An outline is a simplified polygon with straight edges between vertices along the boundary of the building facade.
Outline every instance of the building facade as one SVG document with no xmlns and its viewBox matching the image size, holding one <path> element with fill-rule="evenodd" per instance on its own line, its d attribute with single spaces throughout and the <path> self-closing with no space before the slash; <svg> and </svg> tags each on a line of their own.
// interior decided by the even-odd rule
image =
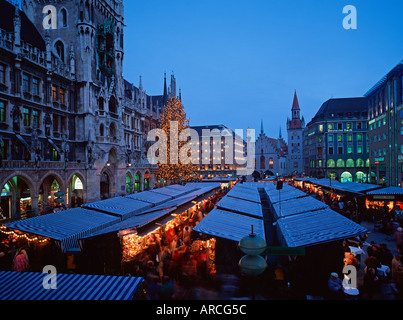
<svg viewBox="0 0 403 320">
<path fill-rule="evenodd" d="M 368 100 L 369 120 L 369 147 L 371 181 L 375 183 L 398 187 L 402 186 L 403 146 L 403 65 L 403 61 L 401 61 L 365 94 Z"/>
<path fill-rule="evenodd" d="M 83 1 L 76 0 L 54 1 L 23 0 L 21 5 L 22 11 L 5 0 L 0 0 L 1 15 L 0 30 L 0 151 L 1 159 L 0 182 L 2 190 L 1 197 L 1 219 L 16 219 L 22 216 L 48 212 L 57 203 L 55 193 L 61 191 L 64 205 L 69 207 L 151 188 L 156 184 L 154 172 L 157 168 L 146 161 L 146 132 L 159 125 L 159 114 L 168 93 L 160 96 L 148 96 L 140 83 L 137 88 L 124 79 L 122 73 L 124 53 L 124 2 L 113 0 Z M 52 5 L 57 11 L 55 29 L 44 29 L 42 12 L 45 5 Z"/>
<path fill-rule="evenodd" d="M 263 122 L 262 120 L 261 131 L 259 135 L 256 140 L 255 149 L 255 165 L 256 171 L 260 176 L 260 178 L 264 178 L 267 176 L 283 176 L 287 174 L 287 168 L 288 148 L 287 144 L 283 138 L 280 130 L 278 138 L 270 138 L 264 133 Z"/>
<path fill-rule="evenodd" d="M 301 112 L 296 91 L 294 95 L 292 107 L 291 109 L 292 117 L 287 119 L 288 150 L 287 173 L 290 174 L 301 174 L 304 172 L 303 153 L 303 131 L 305 128 L 305 121 L 303 116 L 301 116 Z"/>
<path fill-rule="evenodd" d="M 236 178 L 239 172 L 238 170 L 245 166 L 244 162 L 246 158 L 247 145 L 243 137 L 235 138 L 235 132 L 224 125 L 208 125 L 204 126 L 189 126 L 198 134 L 197 144 L 197 155 L 192 154 L 195 173 L 195 179 L 230 178 Z"/>
<path fill-rule="evenodd" d="M 306 175 L 319 178 L 328 178 L 335 179 L 341 182 L 353 181 L 356 182 L 368 182 L 369 166 L 368 123 L 368 118 L 367 99 L 364 97 L 352 98 L 330 99 L 323 104 L 317 113 L 309 123 L 304 131 L 304 170 Z"/>
</svg>

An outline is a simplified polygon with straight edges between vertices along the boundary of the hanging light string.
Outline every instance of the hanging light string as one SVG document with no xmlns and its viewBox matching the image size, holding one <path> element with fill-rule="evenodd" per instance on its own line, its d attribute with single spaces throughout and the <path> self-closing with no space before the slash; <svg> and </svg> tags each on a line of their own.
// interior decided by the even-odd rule
<svg viewBox="0 0 403 320">
<path fill-rule="evenodd" d="M 2 225 L 0 227 L 0 232 L 6 235 L 7 235 L 18 238 L 19 239 L 24 239 L 28 241 L 28 242 L 32 242 L 45 243 L 49 241 L 48 239 L 40 239 L 39 237 L 35 236 L 31 238 L 26 234 L 19 234 L 14 231 L 8 231 L 6 226 Z"/>
</svg>

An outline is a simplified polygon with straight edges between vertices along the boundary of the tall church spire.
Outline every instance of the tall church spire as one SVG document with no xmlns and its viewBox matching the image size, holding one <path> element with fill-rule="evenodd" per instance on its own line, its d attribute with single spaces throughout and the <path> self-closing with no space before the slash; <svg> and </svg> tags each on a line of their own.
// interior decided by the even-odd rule
<svg viewBox="0 0 403 320">
<path fill-rule="evenodd" d="M 296 92 L 296 90 L 295 89 L 293 102 L 292 109 L 292 119 L 300 119 L 300 109 L 298 100 Z"/>
<path fill-rule="evenodd" d="M 168 101 L 167 83 L 166 80 L 166 71 L 164 74 L 164 86 L 163 101 L 163 106 L 166 106 Z"/>
<path fill-rule="evenodd" d="M 261 118 L 261 134 L 263 135 L 264 134 L 263 121 Z"/>
<path fill-rule="evenodd" d="M 292 109 L 293 110 L 300 110 L 299 104 L 296 92 L 296 91 L 295 89 L 293 102 Z"/>
</svg>

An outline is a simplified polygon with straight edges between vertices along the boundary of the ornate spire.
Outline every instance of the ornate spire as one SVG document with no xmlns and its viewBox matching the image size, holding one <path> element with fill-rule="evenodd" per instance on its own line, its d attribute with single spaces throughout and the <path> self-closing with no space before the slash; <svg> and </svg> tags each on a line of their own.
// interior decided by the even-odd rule
<svg viewBox="0 0 403 320">
<path fill-rule="evenodd" d="M 168 101 L 168 94 L 167 87 L 166 76 L 166 72 L 164 72 L 164 86 L 163 101 L 163 106 L 166 106 Z"/>
<path fill-rule="evenodd" d="M 300 110 L 299 104 L 296 92 L 296 91 L 295 89 L 293 102 L 292 109 L 293 110 Z"/>
<path fill-rule="evenodd" d="M 264 133 L 263 121 L 261 118 L 261 135 L 265 134 Z"/>
</svg>

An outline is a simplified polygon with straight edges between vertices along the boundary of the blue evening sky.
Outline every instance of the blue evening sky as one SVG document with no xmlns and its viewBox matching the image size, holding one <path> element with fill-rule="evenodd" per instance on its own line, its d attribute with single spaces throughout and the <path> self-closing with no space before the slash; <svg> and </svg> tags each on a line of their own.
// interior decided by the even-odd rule
<svg viewBox="0 0 403 320">
<path fill-rule="evenodd" d="M 401 40 L 403 28 L 403 2 L 399 0 L 376 1 L 368 0 L 303 0 L 251 0 L 247 1 L 231 0 L 142 0 L 125 0 L 125 52 L 124 77 L 138 86 L 140 74 L 147 93 L 153 95 L 162 94 L 164 70 L 169 78 L 173 70 L 177 80 L 177 86 L 181 88 L 183 101 L 191 125 L 224 124 L 233 129 L 246 129 L 250 127 L 260 131 L 260 120 L 263 119 L 266 134 L 277 138 L 280 125 L 286 136 L 286 120 L 290 113 L 295 88 L 306 123 L 310 121 L 323 102 L 330 98 L 362 96 L 403 58 L 403 44 Z M 342 11 L 345 5 L 354 5 L 357 10 L 358 30 L 345 30 L 341 24 L 345 15 Z"/>
</svg>

